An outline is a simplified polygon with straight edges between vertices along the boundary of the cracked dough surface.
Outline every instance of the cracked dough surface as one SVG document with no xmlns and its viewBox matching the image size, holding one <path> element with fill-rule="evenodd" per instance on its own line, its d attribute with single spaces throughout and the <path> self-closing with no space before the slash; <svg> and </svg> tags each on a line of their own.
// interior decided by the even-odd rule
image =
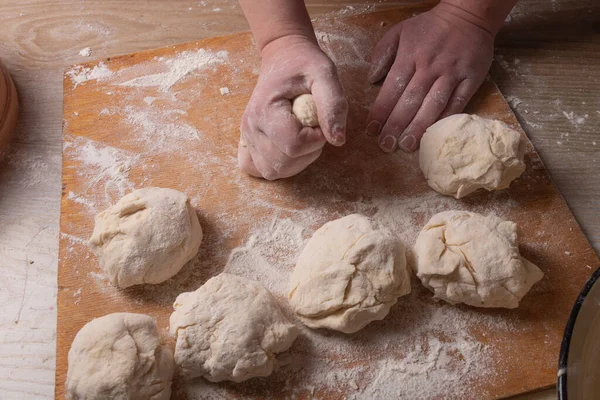
<svg viewBox="0 0 600 400">
<path fill-rule="evenodd" d="M 197 254 L 203 235 L 196 213 L 185 194 L 172 189 L 151 187 L 133 191 L 122 198 L 114 205 L 96 216 L 94 230 L 89 242 L 91 249 L 98 257 L 100 265 L 113 285 L 122 288 L 144 283 L 155 284 L 163 282 L 178 273 L 185 264 Z"/>
<path fill-rule="evenodd" d="M 434 190 L 442 194 L 461 198 L 481 188 L 488 190 L 498 190 L 507 188 L 513 180 L 520 176 L 525 169 L 524 159 L 525 143 L 521 138 L 519 133 L 500 121 L 484 119 L 476 115 L 458 114 L 440 120 L 426 130 L 420 144 L 419 161 L 420 167 L 430 187 Z"/>
<path fill-rule="evenodd" d="M 66 384 L 66 399 L 166 400 L 170 399 L 174 364 L 171 352 L 167 347 L 161 345 L 155 320 L 147 315 L 127 313 L 114 313 L 89 321 L 77 334 L 68 353 L 68 370 Z"/>
<path fill-rule="evenodd" d="M 390 231 L 383 229 L 375 230 L 367 217 L 356 213 L 325 224 L 315 232 L 300 255 L 290 281 L 289 302 L 301 321 L 311 328 L 326 328 L 351 333 L 358 331 L 374 320 L 381 320 L 388 314 L 390 307 L 396 303 L 398 297 L 408 294 L 411 290 L 409 274 L 407 270 L 404 245 Z"/>
<path fill-rule="evenodd" d="M 433 216 L 419 234 L 415 246 L 417 275 L 425 287 L 433 291 L 435 296 L 450 303 L 464 303 L 472 306 L 514 308 L 535 283 L 542 279 L 543 273 L 537 266 L 520 256 L 517 241 L 517 225 L 511 221 L 505 221 L 493 216 L 487 216 L 465 211 L 446 211 Z"/>
<path fill-rule="evenodd" d="M 298 336 L 299 329 L 287 320 L 277 305 L 271 293 L 260 284 L 231 274 L 223 273 L 209 280 L 195 292 L 181 293 L 174 303 L 174 311 L 170 318 L 170 334 L 176 336 L 175 361 L 181 374 L 186 378 L 193 378 L 201 376 L 212 382 L 227 380 L 239 382 L 255 377 L 263 377 L 271 374 L 276 363 L 276 354 L 287 350 Z"/>
</svg>

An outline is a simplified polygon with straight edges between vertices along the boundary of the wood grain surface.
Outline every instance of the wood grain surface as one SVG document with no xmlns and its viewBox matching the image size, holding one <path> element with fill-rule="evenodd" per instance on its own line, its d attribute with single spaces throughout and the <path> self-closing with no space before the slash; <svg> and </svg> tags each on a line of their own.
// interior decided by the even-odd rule
<svg viewBox="0 0 600 400">
<path fill-rule="evenodd" d="M 320 221 L 312 229 L 328 220 L 353 212 L 362 204 L 377 204 L 383 199 L 405 203 L 411 198 L 428 199 L 432 193 L 418 168 L 416 155 L 384 155 L 364 132 L 366 113 L 379 88 L 366 84 L 368 50 L 392 23 L 420 12 L 424 7 L 406 7 L 372 14 L 318 20 L 315 24 L 320 43 L 337 64 L 350 104 L 349 143 L 341 148 L 327 147 L 321 158 L 308 170 L 289 180 L 268 182 L 247 177 L 236 168 L 236 149 L 239 136 L 239 120 L 256 81 L 259 64 L 249 33 L 220 37 L 109 59 L 71 68 L 65 76 L 63 186 L 58 282 L 57 365 L 56 398 L 62 398 L 67 367 L 67 353 L 75 334 L 87 321 L 110 312 L 124 311 L 146 313 L 156 318 L 161 332 L 167 331 L 170 305 L 180 292 L 194 290 L 223 267 L 229 252 L 247 241 L 254 224 L 276 212 L 278 219 L 299 217 L 293 212 L 307 208 L 319 210 Z M 437 211 L 454 208 L 497 213 L 520 224 L 522 254 L 541 267 L 546 276 L 515 310 L 481 310 L 465 308 L 468 312 L 511 319 L 515 329 L 497 331 L 485 325 L 470 327 L 483 345 L 490 346 L 495 353 L 491 369 L 469 383 L 474 398 L 505 397 L 552 386 L 556 377 L 556 360 L 564 326 L 573 302 L 598 259 L 530 143 L 525 174 L 505 193 L 482 193 L 457 202 L 436 194 L 444 203 Z M 172 187 L 187 192 L 201 216 L 208 233 L 204 248 L 181 276 L 157 288 L 139 287 L 121 292 L 98 278 L 98 265 L 84 242 L 92 232 L 94 212 L 113 204 L 125 191 L 146 186 Z M 488 118 L 500 119 L 520 130 L 516 118 L 492 81 L 487 80 L 466 110 Z M 291 390 L 303 397 L 311 394 L 303 388 L 311 383 L 293 379 L 284 386 L 266 382 L 216 386 L 224 397 L 283 397 Z M 172 79 L 172 87 L 161 86 L 175 61 L 195 54 L 216 53 L 227 50 L 227 62 L 216 62 Z M 318 397 L 340 399 L 346 395 L 344 387 L 322 387 Z M 406 206 L 415 226 L 424 224 L 434 210 L 417 211 Z M 110 72 L 98 79 L 76 80 L 79 73 L 100 68 Z M 391 328 L 395 313 L 371 329 L 375 332 Z M 106 154 L 115 158 L 114 166 L 97 163 L 96 154 Z M 226 234 L 219 225 L 223 220 L 236 221 L 234 230 Z M 184 398 L 183 383 L 176 379 L 176 398 Z M 219 95 L 222 86 L 231 90 L 228 95 Z M 168 128 L 174 125 L 185 127 L 185 132 Z M 285 309 L 284 293 L 276 293 Z M 197 134 L 189 134 L 188 127 L 197 127 Z M 159 129 L 167 129 L 166 139 L 161 137 Z M 430 294 L 422 290 L 421 297 L 430 298 Z M 457 393 L 446 393 L 453 399 Z M 172 338 L 164 338 L 172 346 Z M 261 199 L 254 203 L 249 197 Z"/>
<path fill-rule="evenodd" d="M 48 399 L 54 397 L 56 271 L 58 246 L 62 135 L 62 96 L 63 72 L 67 66 L 87 59 L 78 54 L 81 48 L 92 46 L 92 60 L 249 29 L 237 4 L 231 0 L 148 1 L 140 0 L 106 1 L 54 0 L 4 0 L 0 4 L 0 57 L 8 67 L 18 88 L 21 102 L 19 125 L 8 161 L 0 169 L 0 297 L 5 306 L 0 313 L 0 394 L 6 399 Z M 552 177 L 595 248 L 600 250 L 600 216 L 598 212 L 600 188 L 597 172 L 600 167 L 598 132 L 600 101 L 594 94 L 600 92 L 600 34 L 598 28 L 600 5 L 596 0 L 528 0 L 519 2 L 497 39 L 492 76 L 503 92 L 545 163 Z M 365 4 L 373 10 L 419 1 L 310 1 L 306 2 L 313 18 L 324 14 L 344 15 L 363 10 Z M 554 390 L 550 390 L 534 398 L 555 398 Z"/>
</svg>

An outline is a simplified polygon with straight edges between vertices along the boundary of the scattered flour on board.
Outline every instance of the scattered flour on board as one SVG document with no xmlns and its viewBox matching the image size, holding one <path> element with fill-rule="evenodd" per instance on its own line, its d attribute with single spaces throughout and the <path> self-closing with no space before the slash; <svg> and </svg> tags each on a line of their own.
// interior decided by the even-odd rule
<svg viewBox="0 0 600 400">
<path fill-rule="evenodd" d="M 79 304 L 81 299 L 82 287 L 80 287 L 73 293 L 73 297 L 75 298 L 74 304 L 77 305 Z"/>
<path fill-rule="evenodd" d="M 274 207 L 272 219 L 258 223 L 252 229 L 246 242 L 230 253 L 224 271 L 258 281 L 273 293 L 284 313 L 301 328 L 302 334 L 289 351 L 279 356 L 281 369 L 266 380 L 243 383 L 230 392 L 231 387 L 210 383 L 200 379 L 188 384 L 184 390 L 190 399 L 227 398 L 235 393 L 245 398 L 279 398 L 283 393 L 290 398 L 306 396 L 341 398 L 341 389 L 347 399 L 370 399 L 465 398 L 471 393 L 472 387 L 493 372 L 494 348 L 477 339 L 473 329 L 482 328 L 497 331 L 515 331 L 514 323 L 511 319 L 435 301 L 429 292 L 414 278 L 412 294 L 400 299 L 385 319 L 371 324 L 354 335 L 346 335 L 328 331 L 308 329 L 296 319 L 287 301 L 288 281 L 298 255 L 314 230 L 315 224 L 319 225 L 330 219 L 328 211 L 312 208 L 292 210 L 290 218 L 281 218 L 278 208 Z M 381 197 L 368 202 L 356 202 L 351 204 L 352 211 L 371 215 L 376 224 L 392 229 L 406 245 L 412 245 L 422 225 L 419 221 L 426 220 L 435 213 L 457 206 L 455 201 L 431 192 L 415 198 Z M 505 207 L 488 209 L 482 208 L 477 212 L 502 215 Z"/>
<path fill-rule="evenodd" d="M 92 80 L 104 81 L 110 78 L 114 75 L 114 72 L 109 69 L 103 62 L 101 62 L 92 68 L 84 67 L 80 65 L 76 65 L 66 72 L 66 73 L 71 79 L 76 88 L 80 84 Z"/>
<path fill-rule="evenodd" d="M 161 62 L 167 71 L 154 74 L 141 76 L 119 84 L 122 86 L 145 87 L 158 87 L 160 91 L 165 92 L 192 72 L 198 70 L 219 64 L 225 63 L 228 59 L 228 52 L 223 50 L 216 52 L 202 49 L 192 52 L 182 52 L 173 58 L 161 57 L 156 60 Z"/>
<path fill-rule="evenodd" d="M 507 317 L 438 302 L 415 280 L 411 294 L 400 299 L 383 321 L 374 322 L 355 335 L 311 330 L 297 321 L 287 301 L 288 279 L 299 253 L 314 230 L 327 221 L 356 211 L 372 217 L 376 224 L 392 229 L 409 248 L 427 219 L 435 213 L 457 207 L 456 201 L 430 191 L 415 197 L 381 196 L 353 202 L 345 202 L 346 210 L 332 212 L 328 204 L 317 204 L 298 209 L 274 205 L 239 181 L 238 173 L 226 183 L 238 188 L 247 207 L 268 208 L 271 218 L 252 222 L 245 242 L 230 251 L 226 241 L 248 221 L 248 214 L 222 213 L 205 226 L 206 236 L 198 257 L 172 279 L 162 284 L 145 286 L 134 301 L 141 305 L 146 300 L 169 307 L 178 293 L 197 289 L 197 284 L 224 270 L 260 282 L 273 293 L 285 314 L 301 328 L 302 333 L 289 352 L 280 356 L 281 369 L 269 378 L 252 380 L 238 385 L 214 384 L 198 379 L 182 387 L 190 399 L 228 398 L 235 394 L 244 398 L 281 398 L 282 391 L 289 397 L 343 397 L 362 399 L 387 398 L 404 399 L 453 397 L 466 399 L 474 386 L 493 373 L 494 347 L 477 339 L 476 333 L 516 330 L 514 321 Z M 227 62 L 229 54 L 201 49 L 194 52 L 185 52 L 171 58 L 156 58 L 158 70 L 118 84 L 122 86 L 137 88 L 154 87 L 159 98 L 146 96 L 142 105 L 118 104 L 109 112 L 124 116 L 135 131 L 135 140 L 144 144 L 149 155 L 159 150 L 181 151 L 193 167 L 202 169 L 205 182 L 199 181 L 190 193 L 197 194 L 191 201 L 196 204 L 205 191 L 217 190 L 217 185 L 210 185 L 214 178 L 226 179 L 236 167 L 235 148 L 227 156 L 206 151 L 201 156 L 185 154 L 185 144 L 202 138 L 199 130 L 181 120 L 187 112 L 179 109 L 180 101 L 173 96 L 167 108 L 159 107 L 165 99 L 162 95 L 192 72 Z M 68 192 L 68 199 L 87 207 L 92 215 L 92 207 L 103 209 L 133 188 L 128 171 L 140 162 L 140 156 L 80 137 L 75 139 L 66 137 L 64 152 L 78 162 L 76 173 L 85 177 L 87 185 L 81 193 Z M 337 51 L 336 64 L 352 67 L 367 67 L 364 56 L 369 45 L 368 37 L 360 35 L 358 40 L 350 41 L 335 32 L 317 32 L 319 40 L 327 52 Z M 68 74 L 76 85 L 91 79 L 101 80 L 115 75 L 101 63 L 92 69 L 75 66 Z M 509 201 L 502 201 L 498 207 L 470 206 L 473 211 L 501 216 L 514 205 Z M 88 275 L 102 290 L 115 293 L 103 274 L 92 271 Z M 81 237 L 60 233 L 76 247 L 87 243 Z"/>
<path fill-rule="evenodd" d="M 84 198 L 85 197 L 77 196 L 74 192 L 70 191 L 69 190 L 67 197 L 67 199 L 71 200 L 76 203 L 79 204 L 86 206 L 90 211 L 94 212 L 97 210 L 95 202 Z"/>
<path fill-rule="evenodd" d="M 133 185 L 129 180 L 129 171 L 138 161 L 139 155 L 129 153 L 123 150 L 118 149 L 98 143 L 83 137 L 77 137 L 70 143 L 66 137 L 65 140 L 64 153 L 72 153 L 71 157 L 81 163 L 77 168 L 77 174 L 85 177 L 88 183 L 86 185 L 87 190 L 94 186 L 99 185 L 103 186 L 100 191 L 96 190 L 91 192 L 100 192 L 104 194 L 104 202 L 110 204 L 112 201 L 121 197 L 127 192 L 133 189 Z M 97 204 L 97 200 L 85 200 L 91 203 Z"/>
<path fill-rule="evenodd" d="M 134 136 L 137 141 L 144 143 L 148 151 L 162 150 L 163 151 L 175 151 L 179 152 L 184 151 L 186 142 L 200 140 L 201 133 L 194 127 L 179 120 L 179 115 L 186 115 L 185 111 L 172 109 L 167 112 L 151 106 L 139 108 L 130 105 L 125 107 L 122 114 L 126 117 L 126 121 L 131 124 L 134 128 L 138 128 L 138 132 Z"/>
<path fill-rule="evenodd" d="M 84 48 L 79 51 L 79 55 L 85 57 L 90 57 L 92 54 L 92 49 L 89 47 L 85 47 L 87 48 Z"/>
<path fill-rule="evenodd" d="M 62 232 L 60 232 L 60 236 L 67 239 L 71 242 L 75 244 L 83 245 L 87 246 L 88 241 L 79 237 Z"/>
</svg>

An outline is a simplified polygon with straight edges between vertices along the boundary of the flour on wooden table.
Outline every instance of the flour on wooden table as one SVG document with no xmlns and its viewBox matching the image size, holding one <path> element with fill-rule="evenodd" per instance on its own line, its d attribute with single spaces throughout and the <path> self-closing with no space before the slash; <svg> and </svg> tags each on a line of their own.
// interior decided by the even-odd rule
<svg viewBox="0 0 600 400">
<path fill-rule="evenodd" d="M 479 328 L 498 331 L 511 331 L 515 329 L 512 319 L 439 302 L 413 278 L 413 293 L 399 300 L 384 321 L 373 323 L 353 336 L 326 331 L 309 330 L 297 320 L 287 301 L 289 277 L 294 267 L 296 259 L 316 226 L 328 221 L 326 211 L 312 208 L 293 211 L 291 218 L 280 218 L 277 207 L 273 207 L 273 218 L 255 225 L 244 244 L 230 252 L 224 271 L 258 281 L 273 293 L 285 314 L 301 328 L 302 336 L 282 359 L 284 364 L 276 374 L 266 380 L 244 383 L 242 391 L 198 380 L 188 385 L 186 391 L 190 399 L 209 399 L 226 397 L 235 393 L 251 398 L 256 397 L 276 398 L 278 394 L 269 392 L 271 387 L 290 386 L 286 393 L 292 397 L 310 394 L 319 397 L 331 391 L 335 395 L 344 391 L 346 398 L 366 399 L 383 398 L 407 399 L 443 397 L 450 394 L 454 397 L 468 396 L 472 386 L 479 378 L 491 374 L 494 349 L 482 343 L 473 330 Z M 422 225 L 416 221 L 429 219 L 433 214 L 456 206 L 455 200 L 431 192 L 415 198 L 377 198 L 367 203 L 357 202 L 351 205 L 354 211 L 373 216 L 375 222 L 392 230 L 408 245 L 412 245 Z M 477 211 L 503 215 L 504 209 L 482 209 Z"/>
<path fill-rule="evenodd" d="M 216 52 L 203 49 L 193 52 L 183 52 L 172 58 L 161 57 L 156 60 L 163 66 L 166 71 L 158 73 L 142 76 L 120 83 L 121 86 L 142 87 L 158 87 L 160 91 L 165 92 L 188 75 L 194 71 L 201 70 L 217 64 L 225 63 L 228 59 L 228 52 L 223 50 Z"/>
<path fill-rule="evenodd" d="M 85 47 L 87 48 L 84 48 L 79 51 L 79 55 L 83 57 L 90 57 L 92 54 L 92 49 L 89 47 Z"/>
<path fill-rule="evenodd" d="M 162 110 L 156 107 L 144 107 L 126 106 L 122 112 L 126 119 L 132 126 L 134 130 L 137 130 L 134 137 L 145 145 L 148 152 L 157 151 L 169 151 L 180 152 L 184 148 L 187 141 L 199 141 L 201 138 L 201 133 L 194 127 L 186 123 L 179 120 L 179 115 L 186 115 L 185 111 L 176 109 Z"/>
<path fill-rule="evenodd" d="M 76 173 L 87 181 L 87 189 L 79 193 L 68 192 L 67 199 L 81 205 L 91 215 L 113 203 L 135 186 L 129 179 L 129 170 L 134 167 L 149 171 L 156 166 L 149 161 L 154 154 L 171 153 L 199 177 L 192 187 L 180 189 L 190 194 L 192 203 L 197 209 L 207 195 L 220 199 L 215 179 L 236 189 L 237 195 L 225 199 L 244 208 L 246 212 L 221 212 L 198 209 L 206 236 L 198 256 L 171 279 L 160 285 L 148 285 L 135 289 L 135 304 L 151 302 L 169 310 L 178 293 L 197 290 L 198 284 L 223 271 L 258 281 L 273 293 L 284 313 L 301 327 L 303 333 L 288 353 L 281 357 L 281 369 L 268 378 L 256 379 L 237 385 L 228 383 L 214 384 L 200 379 L 176 388 L 192 399 L 228 398 L 233 396 L 277 398 L 281 395 L 368 399 L 379 398 L 406 398 L 467 397 L 471 386 L 493 373 L 494 347 L 481 340 L 486 331 L 513 331 L 516 323 L 508 316 L 438 302 L 414 279 L 412 294 L 400 299 L 383 321 L 374 322 L 354 335 L 308 329 L 297 320 L 287 301 L 288 281 L 299 254 L 314 231 L 327 221 L 355 212 L 367 215 L 378 225 L 391 229 L 410 249 L 420 229 L 434 213 L 455 208 L 502 216 L 515 206 L 504 193 L 490 194 L 492 201 L 469 205 L 430 191 L 411 197 L 380 195 L 348 200 L 344 181 L 333 175 L 311 182 L 314 190 L 332 194 L 326 199 L 305 199 L 301 185 L 293 197 L 255 185 L 237 171 L 236 146 L 215 153 L 210 144 L 192 147 L 203 140 L 202 120 L 192 122 L 193 101 L 220 101 L 228 94 L 237 95 L 235 67 L 227 52 L 201 49 L 159 58 L 111 73 L 104 65 L 76 68 L 69 75 L 76 85 L 90 79 L 102 80 L 110 75 L 110 84 L 129 91 L 128 95 L 98 112 L 99 120 L 118 114 L 133 134 L 121 143 L 141 150 L 136 154 L 82 138 L 65 137 L 64 153 L 79 163 Z M 331 31 L 319 30 L 317 36 L 324 50 L 333 57 L 343 78 L 347 70 L 366 69 L 368 64 L 365 58 L 370 46 L 369 36 L 353 28 L 352 35 L 344 32 L 351 27 L 338 23 Z M 176 84 L 195 74 L 201 90 L 205 72 L 221 64 L 233 72 L 208 95 L 182 91 L 175 93 Z M 100 272 L 91 271 L 86 278 L 109 296 L 124 295 L 110 285 Z M 399 153 L 395 156 L 408 175 L 420 174 L 415 154 Z M 210 115 L 198 118 L 218 119 L 218 129 L 229 132 L 238 130 L 239 120 Z M 61 234 L 75 247 L 85 244 L 87 240 L 80 236 Z M 231 245 L 230 239 L 248 227 L 245 241 Z M 267 216 L 253 221 L 247 210 L 263 210 Z M 373 87 L 366 85 L 363 94 L 375 94 Z M 307 202 L 299 207 L 297 199 Z M 350 105 L 365 108 L 364 103 Z"/>
<path fill-rule="evenodd" d="M 99 210 L 97 210 L 95 202 L 88 200 L 81 196 L 77 196 L 74 192 L 70 191 L 69 191 L 67 195 L 67 199 L 74 201 L 76 203 L 81 204 L 88 208 L 90 212 L 96 212 Z"/>
<path fill-rule="evenodd" d="M 102 62 L 92 68 L 80 66 L 75 66 L 70 69 L 66 73 L 72 80 L 76 87 L 80 84 L 84 83 L 88 81 L 93 80 L 103 81 L 110 78 L 115 74 Z"/>
<path fill-rule="evenodd" d="M 134 154 L 99 143 L 80 136 L 74 139 L 65 136 L 64 154 L 72 154 L 72 158 L 80 162 L 76 172 L 80 176 L 85 177 L 87 181 L 87 191 L 101 193 L 105 196 L 101 199 L 81 199 L 79 203 L 96 204 L 100 201 L 104 206 L 114 202 L 134 188 L 129 179 L 129 171 L 138 161 L 140 155 Z M 96 185 L 102 190 L 89 190 Z M 72 198 L 80 197 L 73 194 Z"/>
</svg>

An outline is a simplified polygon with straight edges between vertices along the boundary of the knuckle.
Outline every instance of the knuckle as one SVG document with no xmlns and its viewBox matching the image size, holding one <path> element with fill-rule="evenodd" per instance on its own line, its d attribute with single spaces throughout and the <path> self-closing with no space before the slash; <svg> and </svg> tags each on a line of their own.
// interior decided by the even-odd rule
<svg viewBox="0 0 600 400">
<path fill-rule="evenodd" d="M 304 146 L 302 144 L 298 143 L 289 143 L 291 144 L 286 144 L 283 149 L 283 153 L 287 156 L 291 158 L 295 158 L 299 157 L 302 153 L 302 151 Z"/>
<path fill-rule="evenodd" d="M 303 154 L 306 145 L 305 145 L 304 141 L 305 139 L 301 133 L 292 140 L 288 141 L 283 144 L 281 150 L 284 155 L 290 158 L 296 158 Z"/>
<path fill-rule="evenodd" d="M 404 76 L 400 75 L 398 75 L 393 78 L 393 81 L 397 91 L 399 92 L 404 91 L 407 85 L 407 80 Z"/>
<path fill-rule="evenodd" d="M 251 161 L 247 158 L 240 155 L 239 157 L 238 155 L 238 165 L 241 170 L 251 175 L 254 171 L 253 165 Z"/>
<path fill-rule="evenodd" d="M 273 170 L 277 173 L 281 173 L 286 167 L 286 163 L 284 163 L 280 161 L 274 161 L 271 166 Z"/>
<path fill-rule="evenodd" d="M 265 180 L 272 181 L 279 179 L 280 175 L 277 171 L 273 170 L 266 170 L 262 172 L 263 177 Z"/>
<path fill-rule="evenodd" d="M 433 106 L 443 106 L 447 103 L 448 97 L 448 93 L 443 91 L 433 91 L 431 94 L 429 101 L 431 102 Z"/>
<path fill-rule="evenodd" d="M 463 95 L 457 95 L 455 96 L 454 97 L 454 103 L 458 106 L 460 106 L 465 105 L 468 101 L 467 97 Z"/>
<path fill-rule="evenodd" d="M 325 59 L 318 63 L 315 69 L 318 75 L 320 75 L 328 77 L 337 77 L 337 69 L 334 63 L 328 58 Z"/>
<path fill-rule="evenodd" d="M 240 131 L 241 129 L 242 133 L 246 134 L 251 130 L 249 129 L 250 123 L 250 117 L 248 111 L 247 111 L 243 113 L 240 126 Z"/>
</svg>

